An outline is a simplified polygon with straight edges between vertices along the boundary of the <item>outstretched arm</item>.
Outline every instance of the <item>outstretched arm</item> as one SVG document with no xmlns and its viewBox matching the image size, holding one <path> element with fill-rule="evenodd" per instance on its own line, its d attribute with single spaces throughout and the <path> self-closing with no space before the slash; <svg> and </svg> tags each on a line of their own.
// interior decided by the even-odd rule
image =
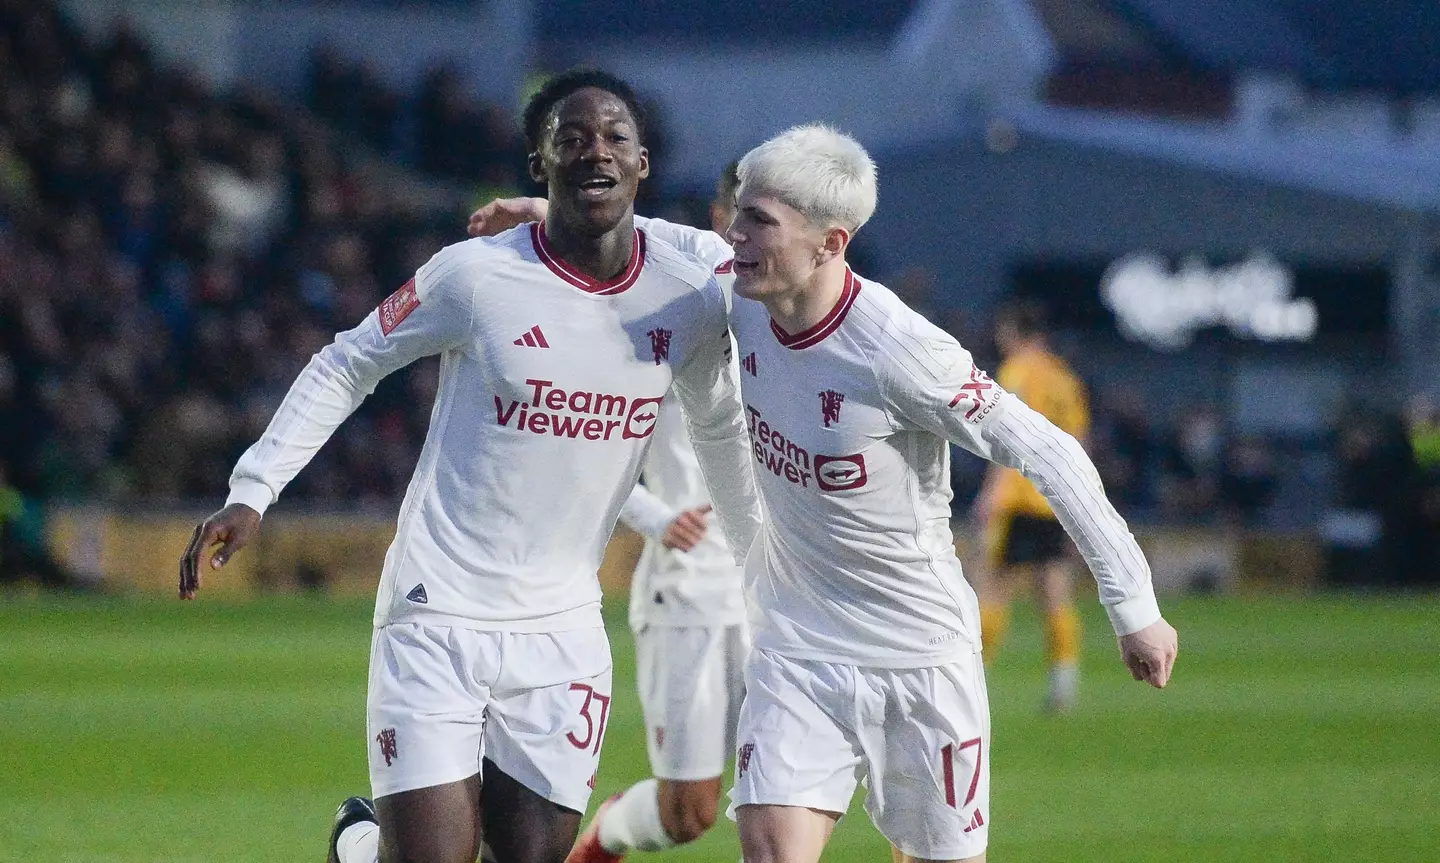
<svg viewBox="0 0 1440 863">
<path fill-rule="evenodd" d="M 1101 598 L 1119 640 L 1122 658 L 1134 677 L 1162 689 L 1168 682 L 1178 648 L 1178 635 L 1161 615 L 1152 587 L 1149 566 L 1128 527 L 1105 495 L 1097 470 L 1077 440 L 1009 393 L 1001 395 L 996 411 L 982 423 L 981 435 L 989 444 L 993 461 L 1018 470 L 1040 490 L 1083 555 L 1098 584 Z"/>
<path fill-rule="evenodd" d="M 1162 618 L 1153 590 L 1149 566 L 1123 519 L 1106 498 L 1097 470 L 1077 441 L 990 379 L 974 365 L 969 353 L 941 330 L 895 337 L 899 343 L 876 368 L 890 408 L 904 426 L 929 430 L 995 463 L 1021 471 L 1042 492 L 1089 565 L 1122 651 L 1122 656 L 1135 677 L 1162 688 L 1168 682 L 1177 649 L 1177 634 Z"/>
<path fill-rule="evenodd" d="M 226 506 L 198 526 L 181 561 L 180 597 L 191 598 L 200 587 L 203 569 L 218 569 L 258 534 L 261 517 L 285 487 L 387 374 L 416 360 L 461 345 L 471 325 L 473 287 L 443 253 L 422 268 L 415 278 L 386 300 L 358 326 L 341 334 L 313 357 L 294 382 L 260 439 L 243 454 L 232 473 Z"/>
</svg>

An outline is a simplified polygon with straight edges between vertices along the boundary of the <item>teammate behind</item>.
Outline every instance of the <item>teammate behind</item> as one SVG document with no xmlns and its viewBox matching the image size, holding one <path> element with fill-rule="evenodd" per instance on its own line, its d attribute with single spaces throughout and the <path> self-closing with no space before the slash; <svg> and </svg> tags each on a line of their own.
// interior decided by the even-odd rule
<svg viewBox="0 0 1440 863">
<path fill-rule="evenodd" d="M 1011 591 L 1021 579 L 1031 580 L 1044 618 L 1044 644 L 1050 668 L 1046 709 L 1058 712 L 1072 708 L 1078 694 L 1081 624 L 1073 599 L 1074 566 L 1069 539 L 1044 496 L 1017 470 L 991 465 L 975 508 L 983 525 L 990 567 L 980 567 L 971 575 L 981 603 L 981 634 L 987 663 L 1003 641 L 1009 627 Z M 998 311 L 994 336 L 1003 361 L 995 376 L 999 385 L 1083 443 L 1088 430 L 1089 414 L 1085 388 L 1066 363 L 1049 349 L 1043 308 L 1031 301 L 1012 301 Z"/>
<path fill-rule="evenodd" d="M 647 749 L 653 775 L 603 804 L 567 859 L 571 863 L 614 863 L 633 850 L 657 851 L 698 839 L 715 823 L 725 766 L 732 748 L 743 690 L 743 666 L 749 648 L 740 568 L 721 537 L 711 530 L 691 544 L 697 520 L 702 532 L 709 496 L 677 405 L 667 402 L 661 409 L 643 471 L 645 486 L 637 486 L 620 515 L 621 520 L 647 538 L 631 584 L 629 621 L 636 645 L 638 687 L 645 721 Z M 725 231 L 733 217 L 737 177 L 733 163 L 721 177 L 709 212 L 715 231 Z"/>
<path fill-rule="evenodd" d="M 723 527 L 737 549 L 747 547 L 759 524 L 744 425 L 734 385 L 724 294 L 704 266 L 634 227 L 636 185 L 649 174 L 642 111 L 629 85 L 602 72 L 579 70 L 555 78 L 530 101 L 525 116 L 531 176 L 549 187 L 550 218 L 490 237 L 443 249 L 377 311 L 315 356 L 292 387 L 263 436 L 236 464 L 227 506 L 198 526 L 181 564 L 180 596 L 194 597 L 203 567 L 218 569 L 258 534 L 263 511 L 383 376 L 425 355 L 441 355 L 441 381 L 426 440 L 386 559 L 377 598 L 368 687 L 368 752 L 375 807 L 359 797 L 342 804 L 331 835 L 330 860 L 345 863 L 474 861 L 483 838 L 498 860 L 549 863 L 562 860 L 574 843 L 598 764 L 611 695 L 611 665 L 596 575 L 612 527 L 634 483 L 668 389 L 678 394 Z"/>
</svg>

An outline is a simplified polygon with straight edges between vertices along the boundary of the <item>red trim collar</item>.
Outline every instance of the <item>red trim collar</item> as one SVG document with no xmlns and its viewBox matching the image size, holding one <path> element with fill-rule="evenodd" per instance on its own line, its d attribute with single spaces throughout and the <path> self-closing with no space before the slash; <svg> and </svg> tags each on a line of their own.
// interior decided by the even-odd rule
<svg viewBox="0 0 1440 863">
<path fill-rule="evenodd" d="M 625 270 L 617 277 L 609 281 L 602 282 L 571 267 L 551 250 L 543 221 L 531 225 L 531 238 L 537 257 L 557 276 L 574 287 L 593 295 L 612 295 L 622 293 L 637 281 L 645 261 L 645 233 L 636 227 L 631 258 Z"/>
<path fill-rule="evenodd" d="M 785 332 L 772 318 L 770 322 L 770 328 L 781 345 L 793 350 L 804 349 L 819 343 L 840 327 L 859 293 L 861 286 L 858 279 L 847 266 L 845 287 L 840 298 L 824 318 L 813 326 L 799 333 L 791 335 Z"/>
</svg>

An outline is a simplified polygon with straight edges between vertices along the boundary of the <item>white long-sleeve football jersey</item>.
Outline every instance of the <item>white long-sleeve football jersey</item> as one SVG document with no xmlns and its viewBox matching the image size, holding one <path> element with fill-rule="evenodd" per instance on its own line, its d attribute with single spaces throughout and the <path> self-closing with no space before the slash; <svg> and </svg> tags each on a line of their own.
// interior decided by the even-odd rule
<svg viewBox="0 0 1440 863">
<path fill-rule="evenodd" d="M 979 648 L 978 608 L 973 591 L 963 579 L 950 528 L 949 442 L 1022 472 L 1044 493 L 1091 568 L 1116 634 L 1135 632 L 1160 618 L 1148 565 L 1123 520 L 1107 500 L 1093 464 L 1076 441 L 987 378 L 955 339 L 914 312 L 883 286 L 848 273 L 844 293 L 827 317 L 804 333 L 785 333 L 758 302 L 734 297 L 731 315 L 747 421 L 765 516 L 761 538 L 749 557 L 746 578 L 749 619 L 756 647 L 799 658 L 877 667 L 926 667 Z M 714 234 L 697 243 L 690 229 L 649 219 L 645 229 L 691 251 L 717 257 Z"/>
<path fill-rule="evenodd" d="M 375 624 L 421 619 L 477 629 L 541 632 L 601 625 L 597 569 L 620 510 L 635 481 L 671 384 L 688 420 L 698 462 L 710 478 L 718 520 L 734 548 L 748 549 L 760 520 L 730 352 L 725 295 L 704 265 L 637 229 L 634 254 L 624 274 L 602 283 L 569 267 L 551 252 L 541 223 L 446 247 L 358 327 L 340 334 L 311 360 L 292 387 L 260 440 L 243 455 L 232 474 L 230 499 L 263 512 L 383 376 L 425 355 L 441 355 L 440 383 L 429 431 L 402 507 L 378 588 Z"/>
</svg>

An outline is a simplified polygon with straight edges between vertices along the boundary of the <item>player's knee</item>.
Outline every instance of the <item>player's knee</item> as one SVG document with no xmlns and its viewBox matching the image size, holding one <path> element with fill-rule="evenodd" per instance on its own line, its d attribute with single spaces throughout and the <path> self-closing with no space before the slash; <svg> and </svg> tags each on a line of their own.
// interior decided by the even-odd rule
<svg viewBox="0 0 1440 863">
<path fill-rule="evenodd" d="M 702 793 L 684 793 L 676 795 L 669 800 L 669 805 L 662 810 L 662 822 L 671 839 L 680 844 L 691 842 L 699 838 L 712 827 L 717 819 L 718 803 L 714 796 Z"/>
</svg>

